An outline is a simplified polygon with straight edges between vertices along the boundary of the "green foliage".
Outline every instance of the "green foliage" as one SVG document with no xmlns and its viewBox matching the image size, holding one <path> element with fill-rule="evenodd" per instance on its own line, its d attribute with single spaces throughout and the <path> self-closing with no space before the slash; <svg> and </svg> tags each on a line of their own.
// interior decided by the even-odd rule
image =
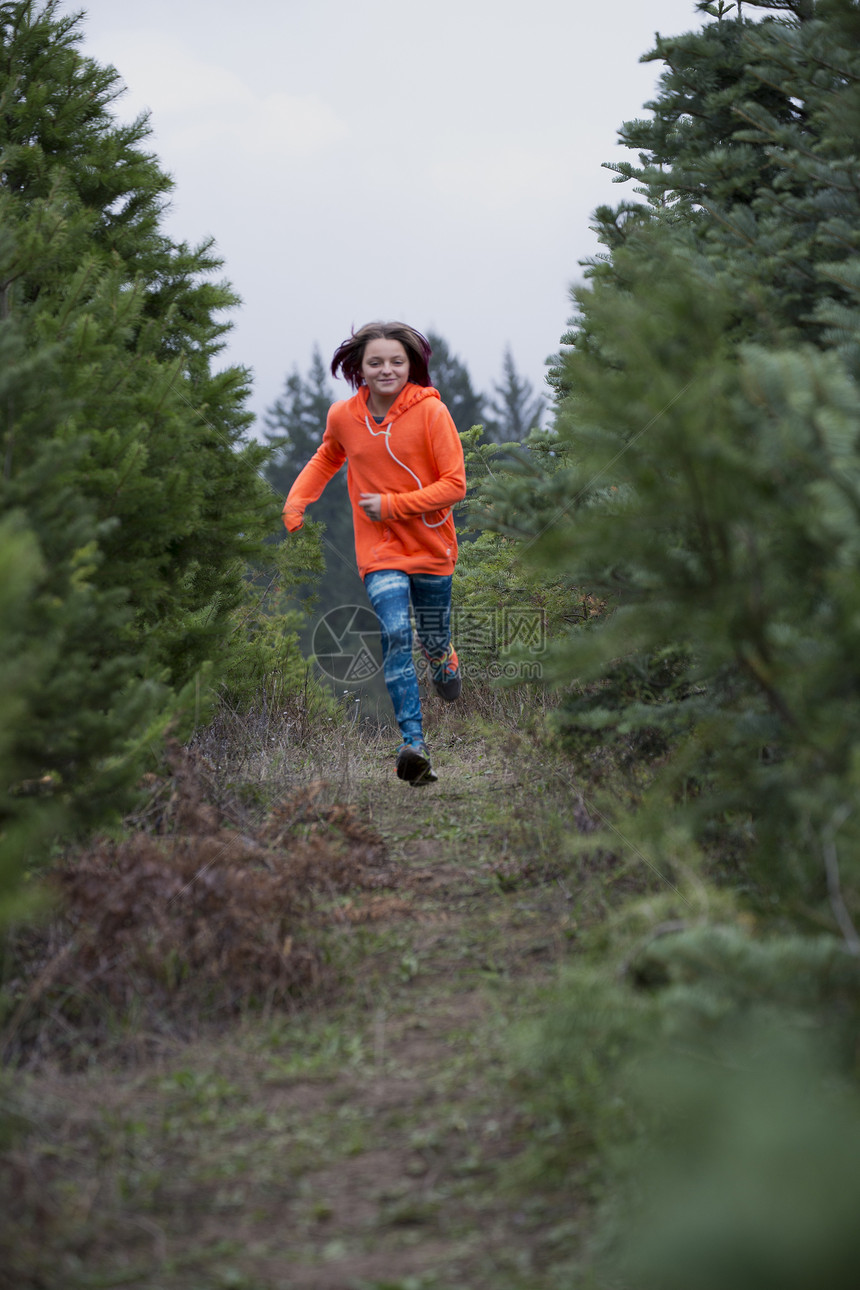
<svg viewBox="0 0 860 1290">
<path fill-rule="evenodd" d="M 802 257 L 807 318 L 820 306 L 833 318 L 835 269 L 817 270 L 836 247 L 833 221 L 812 216 L 839 203 L 853 137 L 843 129 L 856 55 L 846 50 L 842 27 L 852 16 L 835 4 L 833 23 L 722 23 L 660 48 L 673 55 L 654 125 L 635 133 L 638 147 L 650 138 L 653 161 L 639 171 L 655 210 L 646 221 L 636 220 L 576 296 L 582 319 L 558 368 L 561 401 L 556 428 L 565 453 L 560 467 L 531 482 L 531 502 L 517 477 L 493 483 L 496 527 L 535 535 L 529 543 L 552 575 L 571 571 L 611 612 L 578 628 L 556 655 L 557 675 L 591 687 L 573 697 L 566 716 L 569 730 L 659 731 L 680 743 L 661 787 L 711 831 L 720 817 L 747 818 L 753 841 L 749 861 L 811 907 L 826 901 L 825 871 L 836 863 L 852 894 L 860 877 L 860 839 L 852 813 L 860 715 L 855 706 L 860 395 L 852 378 L 847 324 L 834 348 L 820 327 L 798 326 L 795 272 Z M 766 248 L 735 244 L 717 205 L 736 226 L 742 209 L 784 220 L 777 294 L 763 312 L 759 266 Z M 774 101 L 752 158 L 746 135 L 755 86 L 767 97 L 778 82 L 782 116 Z M 781 139 L 780 163 L 792 149 L 817 155 L 791 165 L 792 197 L 785 196 L 783 174 L 761 163 Z M 839 282 L 853 291 L 852 234 L 843 244 Z M 809 207 L 809 239 L 798 249 L 798 218 Z M 826 95 L 812 85 L 827 50 Z M 855 293 L 839 307 L 856 324 Z M 800 122 L 795 100 L 809 93 L 809 106 Z M 713 152 L 714 139 L 724 139 L 728 160 Z M 770 61 L 751 68 L 751 48 Z M 745 121 L 740 139 L 732 122 Z"/>
<path fill-rule="evenodd" d="M 857 294 L 836 269 L 860 249 L 860 197 L 855 180 L 859 115 L 860 15 L 851 0 L 820 2 L 766 6 L 791 11 L 793 15 L 758 22 L 720 20 L 693 34 L 660 40 L 648 58 L 666 63 L 652 117 L 626 124 L 621 131 L 622 141 L 640 154 L 640 166 L 625 161 L 611 167 L 623 179 L 635 180 L 653 215 L 669 222 L 676 236 L 694 240 L 712 264 L 732 297 L 739 335 L 753 334 L 770 343 L 808 339 L 820 344 L 823 317 L 839 306 L 857 307 Z M 858 372 L 856 338 L 850 352 L 855 376 Z M 634 217 L 628 224 L 634 233 L 639 223 Z"/>
<path fill-rule="evenodd" d="M 534 663 L 539 656 L 542 674 L 545 642 L 560 635 L 573 623 L 586 620 L 599 609 L 594 599 L 582 591 L 564 572 L 553 578 L 527 558 L 515 529 L 498 532 L 497 485 L 503 479 L 506 506 L 517 508 L 533 495 L 532 485 L 560 467 L 563 453 L 556 436 L 535 431 L 524 445 L 485 442 L 481 424 L 462 434 L 468 489 L 465 524 L 458 524 L 462 537 L 453 585 L 453 601 L 457 615 L 457 633 L 472 669 L 498 664 L 501 659 Z M 492 630 L 486 631 L 487 620 L 492 621 Z"/>
<path fill-rule="evenodd" d="M 736 1065 L 704 1070 L 690 1059 L 649 1070 L 651 1105 L 671 1099 L 676 1109 L 662 1151 L 639 1161 L 650 1173 L 653 1188 L 647 1202 L 631 1205 L 621 1259 L 606 1260 L 642 1290 L 680 1290 L 694 1284 L 702 1290 L 802 1290 L 814 1283 L 847 1289 L 854 1284 L 860 1251 L 854 1207 L 859 1185 L 860 1109 L 855 1090 L 834 1086 L 809 1037 L 798 1035 L 788 1042 L 782 1029 L 747 1034 L 735 1046 Z M 810 1106 L 810 1085 L 817 1090 Z"/>
<path fill-rule="evenodd" d="M 556 644 L 551 667 L 569 691 L 562 720 L 567 735 L 598 762 L 613 740 L 643 760 L 645 789 L 616 832 L 666 885 L 670 919 L 653 917 L 645 946 L 632 942 L 622 915 L 591 948 L 594 963 L 568 979 L 522 1059 L 533 1086 L 544 1159 L 606 1198 L 593 1269 L 611 1285 L 730 1287 L 849 1285 L 856 1279 L 857 1228 L 846 1195 L 857 1196 L 860 1125 L 856 1054 L 860 1015 L 860 830 L 855 809 L 860 763 L 860 708 L 857 704 L 860 540 L 860 216 L 855 170 L 860 124 L 857 4 L 783 4 L 761 21 L 710 3 L 703 30 L 656 44 L 666 67 L 651 118 L 626 125 L 621 136 L 640 158 L 612 167 L 647 200 L 597 212 L 605 249 L 573 296 L 578 310 L 556 364 L 558 463 L 541 463 L 525 488 L 522 471 L 498 472 L 483 487 L 490 524 L 536 558 L 546 580 L 570 576 L 605 608 Z M 712 926 L 720 901 L 733 925 Z"/>
<path fill-rule="evenodd" d="M 32 641 L 24 628 L 28 603 L 43 572 L 36 541 L 18 516 L 0 521 L 0 669 L 4 685 L 0 695 L 0 874 L 0 931 L 27 906 L 20 889 L 28 858 L 43 847 L 63 818 L 54 804 L 46 802 L 53 786 L 50 780 L 26 781 L 19 778 L 20 768 L 13 753 L 16 740 L 28 729 L 33 698 L 53 662 L 51 643 Z"/>
<path fill-rule="evenodd" d="M 89 829 L 130 804 L 135 781 L 161 730 L 194 700 L 204 674 L 214 683 L 226 661 L 235 612 L 245 596 L 247 563 L 262 550 L 261 539 L 277 525 L 277 501 L 258 474 L 266 451 L 248 440 L 247 371 L 212 368 L 229 324 L 219 316 L 237 302 L 228 285 L 211 281 L 220 266 L 209 241 L 196 248 L 171 242 L 158 228 L 170 181 L 144 147 L 150 129 L 145 118 L 119 126 L 109 111 L 121 88 L 117 74 L 78 53 L 80 16 L 64 17 L 52 3 L 11 3 L 0 8 L 0 109 L 4 123 L 0 171 L 0 430 L 3 446 L 0 507 L 22 514 L 39 556 L 39 571 L 20 610 L 18 626 L 41 670 L 7 751 L 13 782 L 46 782 L 68 828 Z"/>
<path fill-rule="evenodd" d="M 250 579 L 245 600 L 235 611 L 228 660 L 222 684 L 222 695 L 231 709 L 240 712 L 261 706 L 276 709 L 309 684 L 316 690 L 316 683 L 309 678 L 309 666 L 300 647 L 300 633 L 305 624 L 304 614 L 294 608 L 294 589 L 312 575 L 322 573 L 323 563 L 316 532 L 309 527 L 292 536 L 291 540 L 272 547 L 272 566 L 260 570 Z"/>
<path fill-rule="evenodd" d="M 856 1277 L 857 1233 L 852 1210 L 857 1195 L 860 1100 L 853 1084 L 860 979 L 858 963 L 835 938 L 784 937 L 759 941 L 733 925 L 691 927 L 679 932 L 672 924 L 629 953 L 618 970 L 577 969 L 566 977 L 554 1005 L 522 1042 L 520 1079 L 531 1101 L 541 1165 L 588 1182 L 600 1201 L 602 1225 L 590 1257 L 611 1284 L 726 1290 L 730 1287 L 804 1287 L 818 1282 L 848 1287 Z"/>
<path fill-rule="evenodd" d="M 728 304 L 702 264 L 661 254 L 651 240 L 651 259 L 623 266 L 629 287 L 622 297 L 610 286 L 595 286 L 590 304 L 591 334 L 609 350 L 624 339 L 624 362 L 613 369 L 577 353 L 568 362 L 579 395 L 558 421 L 561 434 L 575 433 L 582 462 L 567 482 L 574 504 L 577 564 L 584 582 L 616 605 L 613 615 L 566 646 L 560 664 L 582 680 L 598 681 L 617 660 L 659 655 L 672 642 L 683 665 L 668 693 L 635 696 L 622 710 L 620 729 L 663 724 L 692 732 L 677 763 L 678 785 L 691 775 L 710 791 L 697 799 L 705 813 L 740 809 L 756 819 L 758 861 L 806 872 L 801 886 L 809 899 L 820 889 L 826 840 L 837 826 L 849 867 L 860 852 L 844 806 L 852 800 L 860 717 L 851 699 L 856 668 L 856 585 L 860 396 L 837 356 L 806 349 L 783 351 L 746 346 L 730 357 L 723 350 Z M 572 525 L 565 521 L 543 540 L 541 550 L 552 567 L 568 567 Z"/>
</svg>

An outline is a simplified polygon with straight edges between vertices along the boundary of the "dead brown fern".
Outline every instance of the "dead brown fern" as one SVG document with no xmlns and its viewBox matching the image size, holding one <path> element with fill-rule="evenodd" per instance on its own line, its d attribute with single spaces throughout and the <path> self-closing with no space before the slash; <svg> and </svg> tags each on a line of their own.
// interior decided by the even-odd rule
<svg viewBox="0 0 860 1290">
<path fill-rule="evenodd" d="M 188 1034 L 204 1019 L 233 1015 L 247 1007 L 289 1005 L 318 987 L 328 971 L 318 944 L 325 925 L 335 919 L 326 902 L 338 893 L 387 886 L 393 878 L 383 840 L 350 806 L 325 804 L 326 784 L 320 780 L 301 788 L 266 815 L 255 829 L 238 831 L 206 800 L 192 755 L 173 744 L 170 781 L 158 786 L 159 809 L 121 842 L 102 839 L 62 860 L 43 880 L 55 898 L 56 915 L 47 925 L 20 932 L 11 942 L 12 971 L 4 990 L 13 1007 L 0 1037 L 6 1062 L 19 1062 L 49 1055 L 72 1062 L 76 1039 L 85 1046 L 100 1045 L 131 1016 L 157 1033 Z"/>
</svg>

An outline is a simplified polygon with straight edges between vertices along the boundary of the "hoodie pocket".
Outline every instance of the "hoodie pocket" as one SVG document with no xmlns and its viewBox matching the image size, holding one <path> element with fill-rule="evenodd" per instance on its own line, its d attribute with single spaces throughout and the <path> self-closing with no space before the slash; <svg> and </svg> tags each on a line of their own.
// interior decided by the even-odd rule
<svg viewBox="0 0 860 1290">
<path fill-rule="evenodd" d="M 391 551 L 394 538 L 392 531 L 389 525 L 385 524 L 379 536 L 372 549 L 372 558 L 375 560 L 386 555 Z"/>
</svg>

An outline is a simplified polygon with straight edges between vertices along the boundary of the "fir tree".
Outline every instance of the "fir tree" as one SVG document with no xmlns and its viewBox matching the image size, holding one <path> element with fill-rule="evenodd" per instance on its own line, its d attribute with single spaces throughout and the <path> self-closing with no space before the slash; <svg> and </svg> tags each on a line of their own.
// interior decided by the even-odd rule
<svg viewBox="0 0 860 1290">
<path fill-rule="evenodd" d="M 267 412 L 264 419 L 267 439 L 275 450 L 275 455 L 267 467 L 267 474 L 278 491 L 286 492 L 296 476 L 320 445 L 325 428 L 328 410 L 336 397 L 318 347 L 314 345 L 310 367 L 305 378 L 295 366 L 286 379 L 283 393 Z"/>
<path fill-rule="evenodd" d="M 847 1288 L 856 1278 L 856 1222 L 843 1197 L 856 1191 L 858 964 L 860 960 L 860 828 L 855 807 L 860 759 L 860 456 L 858 184 L 860 8 L 850 0 L 785 0 L 756 22 L 721 3 L 701 6 L 711 20 L 702 31 L 657 43 L 666 68 L 651 119 L 625 126 L 624 138 L 641 158 L 615 167 L 647 200 L 598 213 L 605 253 L 592 262 L 554 378 L 562 395 L 556 423 L 563 466 L 525 487 L 521 475 L 487 482 L 485 490 L 496 527 L 526 539 L 545 577 L 573 571 L 608 609 L 570 635 L 553 662 L 560 681 L 570 686 L 561 723 L 593 784 L 609 756 L 628 766 L 636 802 L 609 845 L 626 838 L 649 895 L 614 916 L 615 933 L 601 938 L 596 968 L 572 973 L 531 1054 L 552 1138 L 568 1133 L 566 1166 L 582 1177 L 582 1133 L 595 1133 L 605 1220 L 595 1243 L 614 1256 L 597 1280 L 646 1286 L 805 1286 L 818 1277 Z M 788 1150 L 815 1161 L 812 1186 L 795 1171 L 788 1189 L 773 1184 Z M 739 1187 L 769 1203 L 730 1215 Z M 818 1113 L 803 1118 L 811 1094 Z"/>
<path fill-rule="evenodd" d="M 496 398 L 489 406 L 494 415 L 489 418 L 485 427 L 486 436 L 493 442 L 524 442 L 532 430 L 539 429 L 547 402 L 542 395 L 536 395 L 532 383 L 518 374 L 510 348 L 506 348 L 503 360 L 502 381 L 494 386 Z"/>
<path fill-rule="evenodd" d="M 580 676 L 604 676 L 603 705 L 582 694 L 570 706 L 573 727 L 692 733 L 678 774 L 699 776 L 696 807 L 706 819 L 727 808 L 756 821 L 756 862 L 800 882 L 809 900 L 820 887 L 829 829 L 848 790 L 860 720 L 846 700 L 857 651 L 851 624 L 852 581 L 840 571 L 852 566 L 855 540 L 857 391 L 850 378 L 858 332 L 857 223 L 845 220 L 858 196 L 847 179 L 856 150 L 857 7 L 835 0 L 812 19 L 717 20 L 696 34 L 657 44 L 669 62 L 653 125 L 626 131 L 629 143 L 652 150 L 635 173 L 649 196 L 650 214 L 632 220 L 575 298 L 579 312 L 561 368 L 564 392 L 556 427 L 570 463 L 525 495 L 518 480 L 496 486 L 495 515 L 517 530 L 544 532 L 543 556 L 566 569 L 575 551 L 576 572 L 617 610 L 600 629 L 574 639 L 566 666 Z M 625 658 L 643 683 L 611 688 L 612 669 Z M 851 864 L 860 863 L 860 832 L 846 826 L 842 836 Z"/>
<path fill-rule="evenodd" d="M 856 286 L 847 282 L 838 266 L 860 248 L 860 198 L 856 184 L 857 86 L 860 21 L 856 6 L 839 0 L 817 5 L 789 0 L 785 4 L 761 6 L 791 15 L 757 22 L 724 17 L 687 36 L 659 40 L 648 58 L 666 63 L 650 119 L 625 124 L 620 139 L 639 154 L 639 165 L 626 161 L 611 166 L 621 179 L 634 180 L 648 207 L 637 209 L 627 202 L 615 212 L 600 210 L 598 227 L 612 250 L 626 233 L 635 233 L 649 213 L 671 221 L 677 238 L 686 238 L 710 259 L 735 298 L 734 323 L 738 335 L 767 335 L 769 341 L 807 339 L 817 344 L 847 339 L 822 334 L 822 324 L 856 303 Z M 851 345 L 855 370 L 859 370 L 855 340 Z"/>
<path fill-rule="evenodd" d="M 486 398 L 474 390 L 468 369 L 458 356 L 452 353 L 446 340 L 437 333 L 431 331 L 426 334 L 432 349 L 430 365 L 431 380 L 451 414 L 458 431 L 462 434 L 475 425 L 483 423 L 485 416 Z"/>
<path fill-rule="evenodd" d="M 45 848 L 53 833 L 64 824 L 63 813 L 55 799 L 55 785 L 50 776 L 39 776 L 29 780 L 21 775 L 20 742 L 28 733 L 33 699 L 56 664 L 56 641 L 34 640 L 28 615 L 35 589 L 45 573 L 35 540 L 19 514 L 0 520 L 0 672 L 4 681 L 0 693 L 0 774 L 4 790 L 0 797 L 0 935 L 8 922 L 24 912 L 21 883 L 28 862 Z"/>
<path fill-rule="evenodd" d="M 245 439 L 251 416 L 244 408 L 248 377 L 244 369 L 213 370 L 228 325 L 218 315 L 236 302 L 228 286 L 210 281 L 221 266 L 209 241 L 196 248 L 170 241 L 158 227 L 170 182 L 144 147 L 149 130 L 146 118 L 118 126 L 110 110 L 122 89 L 116 72 L 79 55 L 80 16 L 61 16 L 54 0 L 41 7 L 25 1 L 0 6 L 0 144 L 0 330 L 10 361 L 1 368 L 0 421 L 3 444 L 2 507 L 23 513 L 41 554 L 42 570 L 24 616 L 32 639 L 49 643 L 54 661 L 32 696 L 29 719 L 9 753 L 20 781 L 49 776 L 78 824 L 92 824 L 121 803 L 157 725 L 167 720 L 177 692 L 214 659 L 224 662 L 233 613 L 245 594 L 244 565 L 277 522 L 277 504 L 258 473 L 266 452 Z"/>
</svg>

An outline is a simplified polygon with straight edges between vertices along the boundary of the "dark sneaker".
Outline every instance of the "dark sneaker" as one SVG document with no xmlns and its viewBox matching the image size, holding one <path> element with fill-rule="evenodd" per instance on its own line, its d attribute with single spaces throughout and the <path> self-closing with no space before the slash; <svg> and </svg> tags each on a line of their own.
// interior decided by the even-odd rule
<svg viewBox="0 0 860 1290">
<path fill-rule="evenodd" d="M 444 699 L 449 702 L 456 700 L 461 692 L 462 684 L 458 658 L 453 646 L 450 646 L 446 654 L 439 658 L 434 659 L 425 651 L 433 685 L 437 693 Z"/>
<path fill-rule="evenodd" d="M 430 756 L 425 744 L 421 742 L 415 744 L 403 742 L 397 752 L 396 763 L 396 773 L 399 778 L 416 786 L 436 781 L 438 777 L 431 764 Z"/>
</svg>

